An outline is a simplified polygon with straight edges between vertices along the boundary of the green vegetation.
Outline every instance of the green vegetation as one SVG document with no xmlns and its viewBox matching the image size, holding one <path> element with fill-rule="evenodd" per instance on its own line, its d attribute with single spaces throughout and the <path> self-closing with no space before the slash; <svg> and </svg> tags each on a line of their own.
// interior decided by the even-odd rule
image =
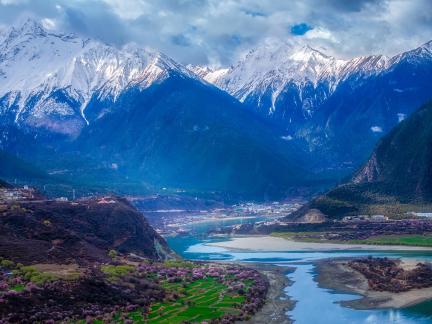
<svg viewBox="0 0 432 324">
<path fill-rule="evenodd" d="M 113 250 L 111 250 L 108 252 L 108 256 L 112 259 L 115 260 L 115 259 L 118 255 L 117 251 Z"/>
<path fill-rule="evenodd" d="M 43 224 L 46 226 L 51 226 L 52 225 L 51 221 L 46 219 L 46 220 L 43 221 Z"/>
<path fill-rule="evenodd" d="M 340 219 L 345 216 L 364 215 L 375 215 L 377 214 L 384 215 L 392 219 L 400 219 L 413 218 L 408 212 L 428 212 L 432 211 L 432 204 L 428 202 L 405 201 L 401 200 L 394 196 L 379 191 L 382 189 L 382 184 L 374 183 L 366 183 L 364 184 L 348 184 L 337 187 L 324 195 L 318 197 L 311 201 L 309 208 L 319 209 L 323 213 L 330 219 Z"/>
<path fill-rule="evenodd" d="M 327 232 L 273 232 L 269 235 L 276 237 L 279 237 L 295 241 L 304 242 L 316 242 L 329 241 L 324 238 L 325 233 Z M 335 242 L 333 243 L 337 243 L 339 242 Z"/>
<path fill-rule="evenodd" d="M 427 235 L 413 234 L 389 235 L 382 235 L 372 236 L 366 239 L 346 240 L 326 239 L 327 232 L 272 232 L 271 236 L 279 237 L 301 242 L 313 242 L 320 243 L 324 242 L 344 244 L 359 244 L 382 245 L 396 245 L 415 246 L 432 247 L 432 234 Z"/>
<path fill-rule="evenodd" d="M 325 194 L 313 200 L 310 204 L 310 208 L 317 208 L 331 219 L 336 219 L 355 214 L 382 214 L 394 219 L 407 218 L 406 212 L 413 211 L 431 211 L 432 189 L 430 182 L 430 167 L 432 159 L 430 148 L 432 137 L 432 102 L 428 102 L 408 118 L 399 124 L 388 134 L 381 139 L 372 154 L 370 159 L 357 174 L 357 181 L 338 186 Z"/>
<path fill-rule="evenodd" d="M 195 266 L 194 265 L 192 262 L 181 260 L 169 260 L 164 262 L 164 266 L 168 268 L 172 267 L 177 268 L 187 268 L 191 269 Z"/>
<path fill-rule="evenodd" d="M 417 246 L 432 247 L 432 235 L 379 235 L 381 236 L 376 236 L 363 240 L 352 240 L 346 242 L 348 243 L 356 243 L 378 245 L 398 245 Z"/>
<path fill-rule="evenodd" d="M 241 311 L 237 308 L 245 301 L 245 296 L 228 293 L 227 289 L 228 287 L 217 281 L 213 278 L 206 278 L 197 280 L 191 283 L 184 285 L 181 283 L 164 283 L 164 288 L 177 293 L 181 296 L 174 301 L 166 301 L 152 304 L 148 318 L 150 323 L 158 323 L 162 324 L 181 323 L 185 321 L 195 322 L 208 321 L 219 317 L 225 314 L 237 314 Z"/>
<path fill-rule="evenodd" d="M 17 292 L 22 292 L 25 288 L 26 287 L 22 284 L 17 284 L 10 289 Z"/>
<path fill-rule="evenodd" d="M 45 283 L 50 281 L 54 281 L 59 279 L 59 277 L 55 275 L 50 273 L 42 272 L 38 271 L 35 267 L 31 266 L 23 266 L 18 269 L 14 271 L 16 275 L 20 275 L 24 277 L 25 279 L 29 280 L 35 284 L 39 285 L 43 285 Z"/>
<path fill-rule="evenodd" d="M 7 268 L 11 268 L 15 267 L 15 266 L 14 262 L 6 259 L 2 259 L 0 262 L 0 266 L 3 267 Z"/>
<path fill-rule="evenodd" d="M 65 281 L 73 277 L 79 279 L 81 274 L 86 275 L 82 266 L 75 264 L 36 264 L 28 266 L 2 259 L 0 260 L 11 268 L 0 268 L 1 274 L 7 279 L 0 282 L 0 294 L 8 293 L 19 306 L 12 305 L 10 310 L 6 310 L 7 314 L 16 309 L 20 311 L 32 301 L 35 306 L 31 310 L 37 311 L 42 303 L 39 298 L 45 297 L 44 305 L 50 305 L 60 291 L 71 297 L 61 299 L 65 303 L 61 308 L 68 309 L 65 305 L 76 302 L 73 307 L 75 314 L 71 323 L 151 323 L 170 324 L 212 322 L 231 322 L 249 319 L 265 302 L 268 285 L 264 277 L 255 270 L 228 265 L 219 265 L 181 261 L 159 262 L 149 261 L 141 263 L 130 263 L 98 264 L 100 271 L 82 280 Z M 83 291 L 96 299 L 81 301 L 80 297 Z M 97 285 L 89 280 L 97 276 Z M 50 315 L 50 310 L 44 310 L 43 315 Z M 65 318 L 71 318 L 69 313 L 65 313 Z M 53 304 L 53 310 L 61 307 Z"/>
<path fill-rule="evenodd" d="M 115 280 L 119 278 L 123 277 L 131 273 L 135 270 L 135 267 L 132 265 L 123 264 L 125 265 L 105 265 L 101 266 L 101 271 L 106 274 L 107 274 L 110 279 L 114 279 Z"/>
</svg>

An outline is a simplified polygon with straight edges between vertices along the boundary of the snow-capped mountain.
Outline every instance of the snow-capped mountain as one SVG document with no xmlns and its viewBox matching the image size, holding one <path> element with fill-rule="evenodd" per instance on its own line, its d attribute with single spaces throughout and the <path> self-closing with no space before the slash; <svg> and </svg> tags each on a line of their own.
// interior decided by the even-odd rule
<svg viewBox="0 0 432 324">
<path fill-rule="evenodd" d="M 221 192 L 244 197 L 281 197 L 295 185 L 309 185 L 303 152 L 286 140 L 230 95 L 204 80 L 194 72 L 160 53 L 130 45 L 119 49 L 98 41 L 46 31 L 37 21 L 29 21 L 2 34 L 0 40 L 0 149 L 30 161 L 41 169 L 86 185 L 98 185 L 115 189 L 121 187 L 130 189 L 129 184 L 156 188 L 171 187 L 210 192 Z"/>
<path fill-rule="evenodd" d="M 86 107 L 91 98 L 96 94 L 101 101 L 107 100 L 115 101 L 119 94 L 131 85 L 145 88 L 165 78 L 171 73 L 177 73 L 190 78 L 197 78 L 190 71 L 163 54 L 131 45 L 118 49 L 95 40 L 83 39 L 75 35 L 52 33 L 44 29 L 41 24 L 29 18 L 20 27 L 12 27 L 0 37 L 0 109 L 3 115 L 7 115 L 17 123 L 46 128 L 50 130 L 71 135 L 77 135 L 83 126 L 90 121 L 86 117 Z"/>
<path fill-rule="evenodd" d="M 212 70 L 205 66 L 193 67 L 193 71 L 204 79 L 216 85 L 234 96 L 242 102 L 249 102 L 254 101 L 256 105 L 270 115 L 275 112 L 277 100 L 290 87 L 296 88 L 298 92 L 298 97 L 307 111 L 306 117 L 310 116 L 311 110 L 310 99 L 308 91 L 312 89 L 320 92 L 320 87 L 324 86 L 327 97 L 332 94 L 340 83 L 355 76 L 356 79 L 365 78 L 384 73 L 402 61 L 407 60 L 431 59 L 431 41 L 414 50 L 391 57 L 376 55 L 357 57 L 349 60 L 337 59 L 307 45 L 300 45 L 296 43 L 267 43 L 251 51 L 235 65 L 228 69 Z M 263 108 L 263 101 L 269 104 Z M 271 100 L 266 100 L 269 95 Z"/>
<path fill-rule="evenodd" d="M 189 188 L 249 194 L 280 194 L 308 180 L 309 172 L 303 168 L 320 169 L 359 164 L 365 159 L 380 138 L 432 96 L 432 41 L 411 51 L 392 57 L 378 55 L 342 60 L 310 47 L 296 44 L 267 43 L 252 51 L 239 63 L 228 69 L 215 69 L 199 66 L 183 66 L 163 54 L 133 45 L 117 48 L 98 41 L 49 31 L 33 19 L 0 34 L 0 148 L 24 158 L 37 159 L 44 170 L 46 160 L 50 159 L 55 168 L 62 166 L 72 174 L 80 176 L 90 170 L 98 170 L 103 178 L 110 172 L 123 172 L 122 176 L 144 180 L 164 186 L 188 184 Z M 91 168 L 87 160 L 82 161 L 83 156 L 91 160 Z"/>
<path fill-rule="evenodd" d="M 310 150 L 333 150 L 335 145 L 346 156 L 341 159 L 350 161 L 365 157 L 375 144 L 376 140 L 417 108 L 425 101 L 432 98 L 432 41 L 413 50 L 391 57 L 380 55 L 363 56 L 347 60 L 338 59 L 308 46 L 294 43 L 266 43 L 250 52 L 241 60 L 227 71 L 212 79 L 214 84 L 231 94 L 251 109 L 287 130 L 284 138 L 305 141 Z M 207 69 L 201 68 L 198 74 L 205 78 Z M 359 146 L 361 153 L 352 154 Z M 335 159 L 333 153 L 330 158 Z"/>
<path fill-rule="evenodd" d="M 214 84 L 228 72 L 230 70 L 227 68 L 217 69 L 213 69 L 209 67 L 200 65 L 194 65 L 188 64 L 187 68 L 196 74 L 201 78 L 206 81 Z"/>
<path fill-rule="evenodd" d="M 293 101 L 294 106 L 302 105 L 305 118 L 311 117 L 314 107 L 323 101 L 333 93 L 340 82 L 354 74 L 364 77 L 376 74 L 391 65 L 391 59 L 382 55 L 376 56 L 360 57 L 350 60 L 337 59 L 307 45 L 292 43 L 269 42 L 251 51 L 240 61 L 229 69 L 222 69 L 223 73 L 216 73 L 205 67 L 200 67 L 196 73 L 208 81 L 213 83 L 222 89 L 228 92 L 243 102 L 255 103 L 261 111 L 269 115 L 273 114 L 277 108 L 277 102 L 287 92 L 296 92 L 297 98 Z M 310 94 L 311 90 L 320 92 L 319 98 Z"/>
<path fill-rule="evenodd" d="M 294 82 L 300 85 L 310 82 L 315 85 L 321 80 L 337 75 L 344 62 L 333 58 L 322 53 L 308 46 L 297 47 L 285 44 L 279 47 L 267 46 L 260 47 L 250 52 L 244 59 L 234 66 L 222 77 L 217 79 L 216 84 L 234 95 L 241 101 L 245 101 L 249 95 L 260 93 L 265 93 L 268 87 L 272 87 L 272 106 L 278 95 L 289 82 Z"/>
</svg>

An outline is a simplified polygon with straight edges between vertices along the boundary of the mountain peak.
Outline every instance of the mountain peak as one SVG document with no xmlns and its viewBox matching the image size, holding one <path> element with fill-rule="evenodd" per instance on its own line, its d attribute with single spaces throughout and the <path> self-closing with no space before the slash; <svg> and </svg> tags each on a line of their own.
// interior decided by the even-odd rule
<svg viewBox="0 0 432 324">
<path fill-rule="evenodd" d="M 310 62 L 311 60 L 318 61 L 323 61 L 325 62 L 334 60 L 334 58 L 330 56 L 325 54 L 318 50 L 313 48 L 309 45 L 305 45 L 300 48 L 300 49 L 295 51 L 290 57 L 291 58 L 296 61 Z"/>
<path fill-rule="evenodd" d="M 429 41 L 420 46 L 419 49 L 421 51 L 423 51 L 423 53 L 429 56 L 431 56 L 432 54 L 432 40 Z"/>
<path fill-rule="evenodd" d="M 392 58 L 392 62 L 395 63 L 406 60 L 406 61 L 413 62 L 422 62 L 422 60 L 425 60 L 430 61 L 432 58 L 432 40 L 431 40 L 414 49 L 397 55 Z"/>
<path fill-rule="evenodd" d="M 208 66 L 202 65 L 194 65 L 190 64 L 185 67 L 188 69 L 198 76 L 202 79 L 208 82 L 213 84 L 215 83 L 226 74 L 229 70 L 228 68 L 215 69 Z"/>
<path fill-rule="evenodd" d="M 309 82 L 316 84 L 322 77 L 332 77 L 338 74 L 342 61 L 329 56 L 314 48 L 306 44 L 293 41 L 287 41 L 281 42 L 270 40 L 251 51 L 241 60 L 220 78 L 216 80 L 216 84 L 220 87 L 236 97 L 242 102 L 251 94 L 256 92 L 261 93 L 265 93 L 269 88 L 273 94 L 270 105 L 272 109 L 275 99 L 288 83 L 300 85 Z"/>
<path fill-rule="evenodd" d="M 131 44 L 118 48 L 97 40 L 83 39 L 73 34 L 53 33 L 45 29 L 39 21 L 29 18 L 10 28 L 9 33 L 3 34 L 0 40 L 0 51 L 2 58 L 0 62 L 0 98 L 8 96 L 7 108 L 17 105 L 17 111 L 12 117 L 18 124 L 29 118 L 41 120 L 44 127 L 51 127 L 49 122 L 44 121 L 54 113 L 65 118 L 74 119 L 75 126 L 67 129 L 68 135 L 77 135 L 83 122 L 89 124 L 86 108 L 93 95 L 97 95 L 98 100 L 108 100 L 115 101 L 126 88 L 137 85 L 142 89 L 173 76 L 198 79 L 196 75 L 167 56 L 157 51 Z M 60 91 L 68 99 L 67 103 L 51 95 Z M 31 100 L 35 102 L 34 106 L 26 104 Z"/>
<path fill-rule="evenodd" d="M 261 69 L 264 68 L 265 72 L 276 69 L 286 70 L 288 66 L 301 64 L 320 65 L 327 65 L 337 60 L 336 59 L 312 47 L 308 44 L 293 42 L 279 42 L 271 41 L 265 43 L 249 52 L 246 56 L 238 65 L 251 64 L 251 68 L 256 69 L 258 65 Z"/>
<path fill-rule="evenodd" d="M 427 42 L 420 46 L 420 47 L 425 48 L 432 49 L 432 40 L 431 40 Z"/>
<path fill-rule="evenodd" d="M 40 22 L 33 18 L 29 17 L 16 26 L 12 27 L 12 29 L 21 34 L 31 34 L 36 35 L 45 36 L 47 32 Z"/>
</svg>

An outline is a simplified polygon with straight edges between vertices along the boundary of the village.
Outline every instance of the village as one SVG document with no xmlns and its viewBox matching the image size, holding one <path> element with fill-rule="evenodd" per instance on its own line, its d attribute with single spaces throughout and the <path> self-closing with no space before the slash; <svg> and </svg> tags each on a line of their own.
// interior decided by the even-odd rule
<svg viewBox="0 0 432 324">
<path fill-rule="evenodd" d="M 221 228 L 234 224 L 269 222 L 275 221 L 290 214 L 302 205 L 298 202 L 288 202 L 256 203 L 251 202 L 239 204 L 214 207 L 203 209 L 195 209 L 168 208 L 151 210 L 142 208 L 138 205 L 137 206 L 155 228 L 159 234 L 167 236 L 176 235 L 190 235 L 194 228 L 210 224 L 214 227 Z"/>
<path fill-rule="evenodd" d="M 21 187 L 6 187 L 0 188 L 0 207 L 5 204 L 9 204 L 14 202 L 18 202 L 22 203 L 31 202 L 33 203 L 54 201 L 59 202 L 70 202 L 72 204 L 76 204 L 88 202 L 95 202 L 98 204 L 115 204 L 117 201 L 115 197 L 111 196 L 106 196 L 96 197 L 92 196 L 86 197 L 81 197 L 77 199 L 70 201 L 69 198 L 63 196 L 52 198 L 47 198 L 42 195 L 34 188 L 25 185 Z"/>
</svg>

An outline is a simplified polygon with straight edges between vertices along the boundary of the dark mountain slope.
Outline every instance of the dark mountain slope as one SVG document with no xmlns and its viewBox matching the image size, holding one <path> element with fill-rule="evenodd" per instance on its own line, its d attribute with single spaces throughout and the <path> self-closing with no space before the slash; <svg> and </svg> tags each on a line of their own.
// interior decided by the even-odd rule
<svg viewBox="0 0 432 324">
<path fill-rule="evenodd" d="M 409 200 L 419 200 L 432 201 L 432 103 L 428 103 L 421 108 L 408 119 L 399 125 L 380 141 L 371 157 L 364 167 L 355 175 L 353 182 L 358 184 L 365 183 L 377 183 L 382 185 L 384 192 Z"/>
<path fill-rule="evenodd" d="M 308 174 L 300 165 L 306 166 L 304 154 L 294 144 L 283 139 L 263 121 L 244 109 L 236 100 L 216 88 L 191 79 L 174 75 L 165 81 L 142 91 L 137 87 L 133 87 L 119 98 L 116 104 L 110 107 L 89 107 L 90 111 L 103 109 L 108 112 L 87 127 L 77 141 L 78 148 L 84 152 L 88 152 L 109 164 L 113 163 L 130 177 L 139 178 L 160 186 L 178 187 L 195 190 L 218 191 L 262 198 L 269 196 L 275 197 L 284 195 L 294 186 L 308 185 Z"/>
<path fill-rule="evenodd" d="M 296 218 L 301 216 L 311 209 L 318 209 L 331 218 L 339 218 L 346 215 L 369 213 L 383 213 L 389 216 L 403 216 L 404 212 L 411 211 L 422 204 L 426 209 L 432 201 L 432 103 L 428 103 L 422 107 L 408 118 L 397 126 L 379 142 L 367 163 L 358 171 L 349 183 L 342 185 L 315 199 L 292 217 Z"/>
<path fill-rule="evenodd" d="M 310 121 L 299 130 L 299 134 L 304 134 L 310 143 L 321 143 L 313 149 L 330 154 L 330 158 L 336 158 L 340 161 L 352 161 L 355 166 L 368 157 L 381 136 L 388 133 L 402 120 L 414 112 L 420 106 L 432 98 L 431 76 L 432 72 L 432 61 L 430 56 L 422 57 L 413 53 L 407 53 L 403 59 L 388 70 L 380 74 L 364 78 L 354 75 L 343 81 L 332 95 L 320 108 Z"/>
<path fill-rule="evenodd" d="M 2 178 L 11 179 L 15 178 L 23 180 L 28 179 L 47 179 L 48 175 L 31 164 L 23 160 L 4 151 L 0 151 L 0 175 Z"/>
<path fill-rule="evenodd" d="M 80 263 L 109 260 L 108 254 L 109 250 L 113 249 L 125 254 L 132 253 L 151 259 L 165 259 L 171 251 L 166 243 L 153 229 L 142 215 L 126 201 L 121 199 L 115 199 L 114 203 L 101 203 L 97 200 L 82 201 L 78 203 L 49 201 L 37 202 L 23 202 L 10 205 L 3 205 L 3 214 L 0 220 L 0 255 L 5 258 L 24 263 L 41 262 L 76 262 Z"/>
<path fill-rule="evenodd" d="M 288 43 L 271 45 L 265 44 L 251 51 L 242 59 L 216 80 L 216 84 L 240 100 L 253 111 L 284 129 L 286 135 L 303 142 L 304 147 L 310 150 L 318 168 L 338 168 L 350 173 L 367 159 L 379 139 L 420 106 L 432 98 L 432 40 L 415 49 L 390 57 L 379 55 L 363 56 L 344 61 L 337 59 L 310 47 Z"/>
</svg>

